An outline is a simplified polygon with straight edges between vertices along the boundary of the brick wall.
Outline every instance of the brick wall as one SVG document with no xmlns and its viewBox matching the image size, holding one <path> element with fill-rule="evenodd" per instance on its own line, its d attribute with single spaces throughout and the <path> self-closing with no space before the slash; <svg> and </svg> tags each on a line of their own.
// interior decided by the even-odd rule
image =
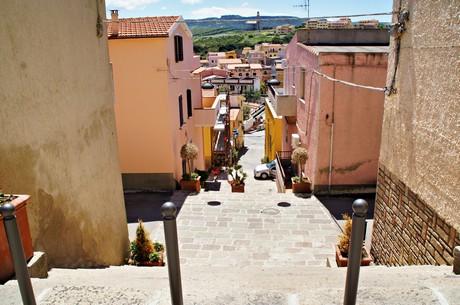
<svg viewBox="0 0 460 305">
<path fill-rule="evenodd" d="M 383 264 L 392 266 L 405 265 L 440 265 L 453 263 L 453 247 L 460 245 L 460 233 L 443 219 L 415 193 L 401 181 L 380 162 L 379 168 L 377 193 L 375 209 L 371 252 L 377 264 Z"/>
</svg>

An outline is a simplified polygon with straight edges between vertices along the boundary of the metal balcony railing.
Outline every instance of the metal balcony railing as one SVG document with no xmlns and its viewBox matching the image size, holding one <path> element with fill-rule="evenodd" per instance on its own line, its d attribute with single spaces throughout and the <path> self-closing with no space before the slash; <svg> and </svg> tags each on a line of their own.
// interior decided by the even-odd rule
<svg viewBox="0 0 460 305">
<path fill-rule="evenodd" d="M 287 189 L 291 189 L 292 187 L 291 177 L 293 176 L 292 173 L 291 151 L 276 151 L 277 173 L 277 184 L 278 192 L 284 193 Z"/>
</svg>

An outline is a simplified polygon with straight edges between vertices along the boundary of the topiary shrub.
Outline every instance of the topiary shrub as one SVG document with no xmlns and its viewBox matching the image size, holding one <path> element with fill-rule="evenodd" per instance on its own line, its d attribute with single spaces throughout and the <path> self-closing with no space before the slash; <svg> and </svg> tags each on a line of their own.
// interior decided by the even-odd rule
<svg viewBox="0 0 460 305">
<path fill-rule="evenodd" d="M 291 158 L 292 163 L 297 164 L 298 166 L 298 172 L 299 176 L 297 177 L 299 181 L 305 182 L 309 182 L 310 181 L 308 177 L 302 178 L 303 168 L 309 158 L 309 156 L 308 152 L 305 148 L 301 147 L 297 147 L 292 153 Z"/>
<path fill-rule="evenodd" d="M 183 179 L 186 180 L 191 180 L 192 168 L 192 160 L 197 158 L 198 154 L 198 149 L 196 145 L 192 143 L 186 143 L 181 147 L 180 154 L 181 158 L 187 162 L 188 167 L 189 171 L 185 173 L 184 172 Z M 198 175 L 196 175 L 195 180 L 197 179 Z"/>
</svg>

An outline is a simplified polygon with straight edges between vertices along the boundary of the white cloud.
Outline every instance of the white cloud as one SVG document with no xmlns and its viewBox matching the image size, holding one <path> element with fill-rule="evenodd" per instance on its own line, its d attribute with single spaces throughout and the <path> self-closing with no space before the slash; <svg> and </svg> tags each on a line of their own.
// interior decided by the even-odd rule
<svg viewBox="0 0 460 305">
<path fill-rule="evenodd" d="M 181 0 L 182 3 L 187 4 L 195 4 L 200 3 L 203 1 L 201 0 Z"/>
<path fill-rule="evenodd" d="M 161 9 L 162 10 L 167 10 L 167 7 L 166 6 L 162 6 Z"/>
<path fill-rule="evenodd" d="M 159 0 L 106 0 L 106 5 L 107 9 L 118 8 L 123 8 L 127 10 L 133 10 L 138 8 L 142 8 L 149 4 L 155 3 L 159 3 L 161 1 Z"/>
<path fill-rule="evenodd" d="M 245 2 L 240 5 L 244 7 L 249 5 L 248 2 Z"/>
</svg>

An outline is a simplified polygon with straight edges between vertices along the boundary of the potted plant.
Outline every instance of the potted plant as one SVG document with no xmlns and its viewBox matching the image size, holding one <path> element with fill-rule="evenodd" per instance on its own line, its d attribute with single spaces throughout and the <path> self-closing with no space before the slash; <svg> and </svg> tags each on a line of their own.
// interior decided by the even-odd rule
<svg viewBox="0 0 460 305">
<path fill-rule="evenodd" d="M 346 267 L 348 264 L 348 256 L 351 239 L 352 221 L 351 217 L 346 214 L 342 214 L 344 221 L 345 219 L 345 224 L 343 229 L 343 233 L 339 235 L 339 241 L 336 247 L 336 260 L 338 267 Z M 363 244 L 362 251 L 361 266 L 367 266 L 373 261 L 371 255 Z"/>
<path fill-rule="evenodd" d="M 198 153 L 198 149 L 196 145 L 192 143 L 185 143 L 181 148 L 180 155 L 182 159 L 186 161 L 189 169 L 189 172 L 184 173 L 180 182 L 182 191 L 183 190 L 199 192 L 201 188 L 200 183 L 200 176 L 196 173 L 192 173 L 192 160 L 197 158 Z"/>
<path fill-rule="evenodd" d="M 148 232 L 145 228 L 143 224 L 142 220 L 139 219 L 138 224 L 136 231 L 136 236 L 130 244 L 130 253 L 129 257 L 128 264 L 140 266 L 163 266 L 164 264 L 163 259 L 164 247 L 162 243 L 158 242 L 153 243 L 150 237 Z"/>
<path fill-rule="evenodd" d="M 150 254 L 149 255 L 149 262 L 154 266 L 163 266 L 164 264 L 163 260 L 163 256 L 162 252 L 155 252 Z"/>
<path fill-rule="evenodd" d="M 228 172 L 229 174 L 232 178 L 233 179 L 228 181 L 231 185 L 232 192 L 244 192 L 245 181 L 247 177 L 247 174 L 243 171 L 242 166 L 242 165 L 236 163 L 233 167 L 230 167 Z"/>
<path fill-rule="evenodd" d="M 0 192 L 0 206 L 7 203 L 11 203 L 15 208 L 16 221 L 18 226 L 26 260 L 28 260 L 33 257 L 33 249 L 31 236 L 27 213 L 26 209 L 27 201 L 30 197 L 29 195 L 7 195 Z M 3 216 L 0 215 L 0 284 L 5 283 L 15 273 L 9 247 L 6 236 L 6 233 L 4 229 Z"/>
<path fill-rule="evenodd" d="M 298 165 L 298 176 L 292 177 L 292 189 L 293 193 L 307 193 L 311 192 L 311 182 L 309 178 L 303 176 L 303 168 L 309 157 L 308 151 L 302 147 L 297 147 L 292 153 L 291 158 L 291 162 Z"/>
</svg>

